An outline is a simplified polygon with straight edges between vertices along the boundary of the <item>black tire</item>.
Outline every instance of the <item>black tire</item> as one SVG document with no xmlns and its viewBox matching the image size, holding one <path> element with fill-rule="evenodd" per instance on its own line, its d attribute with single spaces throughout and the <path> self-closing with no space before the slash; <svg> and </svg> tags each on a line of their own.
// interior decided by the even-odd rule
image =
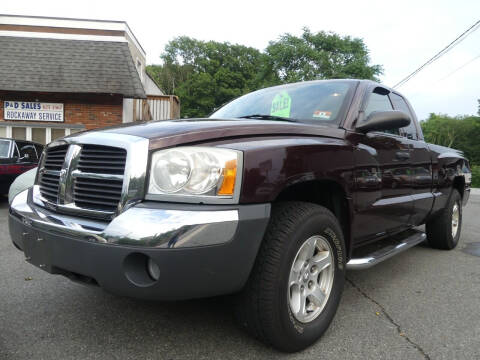
<svg viewBox="0 0 480 360">
<path fill-rule="evenodd" d="M 460 194 L 456 189 L 453 189 L 445 208 L 437 215 L 426 223 L 427 241 L 432 248 L 448 250 L 454 249 L 457 245 L 461 234 L 462 216 L 462 200 Z M 457 205 L 459 213 L 458 228 L 454 237 L 452 234 L 452 217 L 455 204 Z"/>
<path fill-rule="evenodd" d="M 253 336 L 267 344 L 281 351 L 288 352 L 294 352 L 304 349 L 319 339 L 329 326 L 336 312 L 343 290 L 345 279 L 346 262 L 344 238 L 339 224 L 335 216 L 327 209 L 318 205 L 301 202 L 286 202 L 275 205 L 272 210 L 271 219 L 253 269 L 249 279 L 242 293 L 237 296 L 236 315 L 240 325 L 246 328 Z M 291 313 L 288 298 L 288 279 L 292 264 L 298 251 L 308 238 L 315 235 L 320 235 L 327 240 L 332 250 L 334 273 L 333 282 L 329 297 L 323 309 L 315 319 L 307 323 L 299 322 Z"/>
</svg>

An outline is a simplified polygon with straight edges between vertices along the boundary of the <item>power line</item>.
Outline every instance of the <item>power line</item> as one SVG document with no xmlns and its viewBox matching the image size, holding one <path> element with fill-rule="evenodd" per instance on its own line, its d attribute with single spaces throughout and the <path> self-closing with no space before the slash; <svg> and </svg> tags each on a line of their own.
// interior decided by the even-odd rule
<svg viewBox="0 0 480 360">
<path fill-rule="evenodd" d="M 440 58 L 466 38 L 468 36 L 475 31 L 480 27 L 480 20 L 479 20 L 466 30 L 454 40 L 450 43 L 444 48 L 426 62 L 417 69 L 411 73 L 395 85 L 392 87 L 395 88 L 404 84 L 408 81 L 423 69 L 427 66 Z"/>
<path fill-rule="evenodd" d="M 446 76 L 439 81 L 442 81 L 446 79 L 455 73 L 467 66 L 471 63 L 480 58 L 480 54 L 471 59 L 470 60 L 459 67 L 457 68 Z"/>
</svg>

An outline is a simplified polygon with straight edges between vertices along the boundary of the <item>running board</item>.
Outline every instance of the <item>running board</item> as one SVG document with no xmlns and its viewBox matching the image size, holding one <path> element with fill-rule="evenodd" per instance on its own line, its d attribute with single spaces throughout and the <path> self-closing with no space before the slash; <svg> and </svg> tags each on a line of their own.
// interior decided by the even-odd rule
<svg viewBox="0 0 480 360">
<path fill-rule="evenodd" d="M 359 257 L 353 257 L 347 264 L 347 270 L 361 270 L 369 268 L 398 254 L 426 240 L 426 234 L 423 232 L 415 230 L 408 230 L 389 239 L 383 240 L 373 244 L 376 247 L 372 249 L 372 246 L 367 246 L 362 250 L 363 256 Z"/>
</svg>

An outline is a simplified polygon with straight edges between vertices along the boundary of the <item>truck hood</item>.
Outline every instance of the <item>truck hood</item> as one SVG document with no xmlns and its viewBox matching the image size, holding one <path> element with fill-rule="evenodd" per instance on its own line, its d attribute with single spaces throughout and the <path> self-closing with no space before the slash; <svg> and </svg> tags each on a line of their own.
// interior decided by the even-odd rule
<svg viewBox="0 0 480 360">
<path fill-rule="evenodd" d="M 215 140 L 225 138 L 260 136 L 291 135 L 316 136 L 336 138 L 344 138 L 344 130 L 334 126 L 277 121 L 257 120 L 222 119 L 180 119 L 182 120 L 158 121 L 153 121 L 130 124 L 107 128 L 99 131 L 103 132 L 123 134 L 137 136 L 146 138 L 150 140 L 150 148 L 159 148 L 181 144 Z"/>
</svg>

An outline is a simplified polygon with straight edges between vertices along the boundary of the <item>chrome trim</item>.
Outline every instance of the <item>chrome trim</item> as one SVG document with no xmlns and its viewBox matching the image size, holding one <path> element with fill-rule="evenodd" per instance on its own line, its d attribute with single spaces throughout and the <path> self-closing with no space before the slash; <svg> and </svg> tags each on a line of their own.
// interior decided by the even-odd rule
<svg viewBox="0 0 480 360">
<path fill-rule="evenodd" d="M 94 179 L 113 180 L 123 180 L 125 175 L 113 174 L 94 173 L 88 172 L 83 172 L 80 170 L 75 170 L 71 173 L 72 177 L 78 177 Z"/>
<path fill-rule="evenodd" d="M 64 163 L 60 172 L 59 184 L 58 199 L 58 204 L 69 204 L 73 202 L 73 179 L 71 175 L 73 171 L 78 165 L 81 148 L 81 146 L 77 145 L 71 145 L 68 149 L 65 158 Z"/>
<path fill-rule="evenodd" d="M 347 264 L 347 270 L 360 270 L 367 269 L 400 253 L 426 240 L 426 234 L 417 230 L 415 233 L 394 245 L 389 245 L 374 252 L 365 257 L 361 258 L 352 258 Z"/>
<path fill-rule="evenodd" d="M 123 245 L 144 246 L 166 248 L 178 248 L 204 246 L 221 244 L 232 240 L 236 232 L 238 224 L 238 210 L 204 211 L 195 211 L 173 210 L 133 207 L 113 220 L 100 236 L 108 242 Z"/>
<path fill-rule="evenodd" d="M 149 140 L 142 137 L 98 131 L 90 133 L 83 133 L 50 143 L 45 149 L 67 144 L 70 145 L 61 172 L 44 169 L 45 155 L 39 167 L 38 173 L 53 173 L 60 176 L 58 202 L 53 203 L 44 198 L 38 190 L 38 175 L 35 184 L 33 194 L 33 201 L 38 205 L 64 213 L 107 218 L 111 218 L 144 199 L 146 175 L 148 160 L 148 152 Z M 115 212 L 92 210 L 76 206 L 73 201 L 73 178 L 82 176 L 89 178 L 123 180 L 121 199 Z M 84 144 L 100 145 L 126 149 L 127 153 L 124 175 L 103 174 L 83 172 L 77 169 L 81 147 Z"/>
<path fill-rule="evenodd" d="M 18 194 L 13 200 L 10 209 L 10 214 L 26 225 L 34 229 L 58 233 L 67 236 L 72 236 L 80 240 L 107 244 L 157 248 L 183 248 L 216 245 L 228 242 L 232 240 L 237 230 L 239 219 L 238 210 L 178 210 L 141 207 L 132 206 L 116 217 L 111 222 L 75 217 L 50 211 L 48 209 L 29 204 L 28 198 L 33 190 L 28 189 Z"/>
<path fill-rule="evenodd" d="M 112 216 L 112 212 L 103 211 L 99 210 L 95 210 L 80 208 L 76 207 L 74 203 L 64 204 L 56 204 L 44 199 L 40 193 L 40 189 L 38 185 L 34 185 L 32 188 L 32 196 L 34 203 L 43 207 L 49 209 L 53 211 L 58 211 L 65 214 L 76 215 L 82 215 L 101 218 L 106 219 L 110 219 Z"/>
<path fill-rule="evenodd" d="M 373 206 L 384 206 L 388 205 L 406 203 L 414 201 L 411 195 L 401 195 L 403 196 L 399 196 L 388 198 L 380 199 L 373 203 Z"/>
<path fill-rule="evenodd" d="M 42 169 L 42 174 L 48 174 L 58 176 L 60 176 L 61 172 L 61 171 L 45 169 Z M 41 165 L 44 166 L 44 164 Z"/>
</svg>

